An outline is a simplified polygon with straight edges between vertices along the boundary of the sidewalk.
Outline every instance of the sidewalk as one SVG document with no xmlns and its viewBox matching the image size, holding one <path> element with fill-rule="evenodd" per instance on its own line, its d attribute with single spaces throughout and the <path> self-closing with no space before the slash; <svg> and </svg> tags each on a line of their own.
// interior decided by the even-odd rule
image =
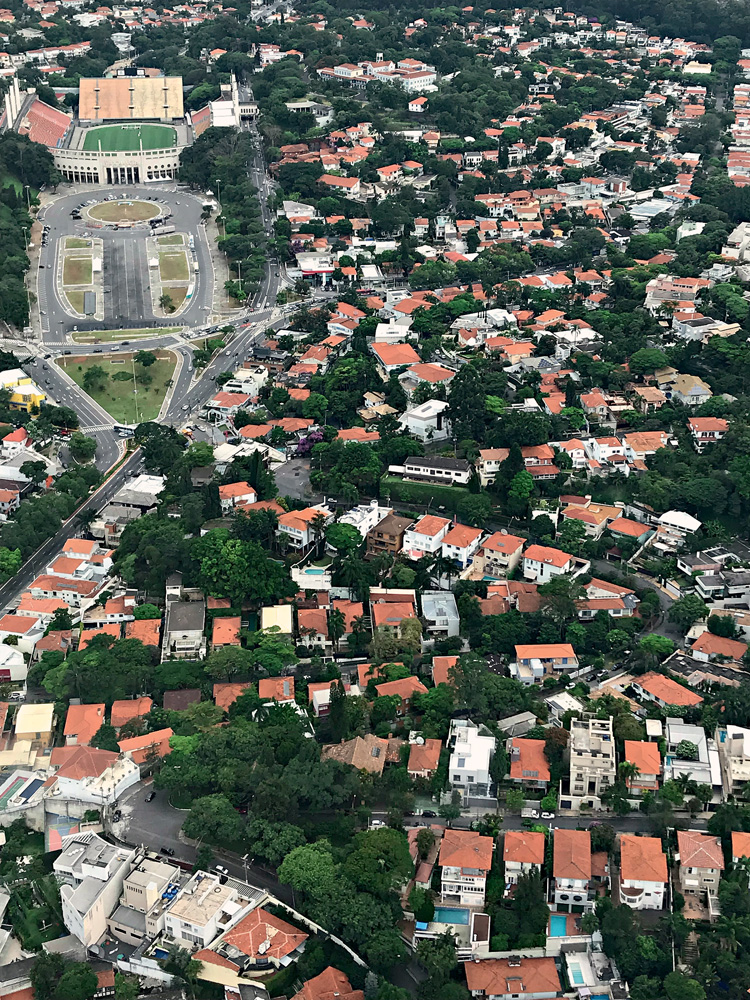
<svg viewBox="0 0 750 1000">
<path fill-rule="evenodd" d="M 214 322 L 229 318 L 242 311 L 242 307 L 231 298 L 225 289 L 225 282 L 234 278 L 229 268 L 226 255 L 218 249 L 217 242 L 221 235 L 221 227 L 217 224 L 215 216 L 211 216 L 205 224 L 205 230 L 214 276 L 214 283 L 212 309 Z"/>
</svg>

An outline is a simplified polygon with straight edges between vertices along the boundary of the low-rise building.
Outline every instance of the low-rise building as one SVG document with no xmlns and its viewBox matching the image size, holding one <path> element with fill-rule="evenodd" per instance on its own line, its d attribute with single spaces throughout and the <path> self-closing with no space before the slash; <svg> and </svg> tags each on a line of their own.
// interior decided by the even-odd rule
<svg viewBox="0 0 750 1000">
<path fill-rule="evenodd" d="M 446 902 L 455 902 L 462 905 L 483 906 L 485 899 L 486 879 L 491 868 L 494 845 L 492 837 L 481 835 L 474 831 L 446 829 L 442 838 L 438 863 L 441 868 L 441 901 Z"/>
<path fill-rule="evenodd" d="M 511 535 L 505 532 L 496 532 L 482 541 L 474 557 L 474 563 L 478 572 L 485 577 L 492 577 L 502 579 L 508 576 L 520 563 L 525 542 L 523 537 Z"/>
<path fill-rule="evenodd" d="M 620 866 L 620 901 L 635 910 L 662 910 L 664 903 L 668 878 L 666 858 L 659 838 L 623 834 L 620 838 L 621 859 Z"/>
<path fill-rule="evenodd" d="M 716 733 L 715 742 L 718 747 L 722 770 L 724 792 L 728 796 L 741 796 L 750 780 L 750 729 L 728 724 L 726 729 L 718 729 Z"/>
<path fill-rule="evenodd" d="M 546 846 L 546 839 L 544 833 L 524 830 L 514 831 L 509 830 L 504 834 L 503 853 L 506 886 L 515 884 L 521 875 L 525 875 L 535 870 L 541 871 L 544 862 Z"/>
<path fill-rule="evenodd" d="M 490 766 L 496 743 L 495 737 L 483 726 L 478 726 L 470 720 L 460 719 L 452 719 L 447 744 L 451 751 L 448 778 L 453 789 L 461 791 L 466 799 L 470 797 L 489 797 L 492 783 L 490 772 Z"/>
<path fill-rule="evenodd" d="M 428 400 L 420 405 L 406 411 L 399 419 L 399 423 L 405 432 L 424 442 L 430 441 L 435 442 L 449 438 L 451 425 L 445 413 L 449 406 L 447 401 L 435 399 Z"/>
<path fill-rule="evenodd" d="M 523 555 L 523 577 L 542 585 L 554 578 L 572 572 L 574 567 L 574 560 L 573 556 L 560 550 L 545 546 L 535 544 L 528 547 Z"/>
<path fill-rule="evenodd" d="M 624 740 L 624 761 L 636 767 L 638 772 L 626 779 L 626 785 L 632 794 L 639 795 L 646 791 L 654 792 L 658 790 L 662 767 L 661 757 L 657 743 L 653 742 Z"/>
<path fill-rule="evenodd" d="M 547 789 L 551 776 L 548 762 L 545 755 L 545 742 L 541 740 L 528 739 L 513 737 L 507 741 L 507 749 L 510 766 L 510 779 L 526 787 Z"/>
<path fill-rule="evenodd" d="M 554 832 L 553 845 L 553 884 L 552 889 L 555 908 L 558 912 L 583 913 L 593 910 L 596 894 L 591 889 L 592 868 L 591 857 L 591 841 L 589 831 L 556 828 Z"/>
<path fill-rule="evenodd" d="M 704 699 L 698 694 L 665 675 L 653 673 L 648 673 L 632 680 L 631 684 L 639 697 L 646 701 L 654 702 L 662 707 L 673 705 L 685 708 L 692 708 L 702 703 Z"/>
<path fill-rule="evenodd" d="M 542 1000 L 562 996 L 562 988 L 554 957 L 526 957 L 512 956 L 507 958 L 467 961 L 464 967 L 468 989 L 472 996 L 481 1000 Z"/>
<path fill-rule="evenodd" d="M 409 776 L 413 779 L 419 778 L 430 779 L 437 769 L 442 748 L 440 739 L 424 738 L 420 736 L 410 743 L 410 753 L 407 768 Z"/>
<path fill-rule="evenodd" d="M 511 676 L 526 685 L 543 682 L 544 677 L 570 673 L 579 669 L 579 662 L 572 645 L 567 643 L 515 645 L 515 659 L 509 666 Z"/>
<path fill-rule="evenodd" d="M 720 913 L 718 898 L 719 885 L 724 865 L 723 851 L 720 838 L 701 832 L 689 830 L 677 830 L 678 853 L 677 857 L 680 889 L 684 897 L 691 897 L 707 909 L 709 918 L 715 919 Z"/>
<path fill-rule="evenodd" d="M 459 635 L 460 619 L 455 596 L 449 591 L 424 591 L 421 596 L 422 610 L 422 616 L 426 623 L 426 638 L 430 641 Z"/>
</svg>

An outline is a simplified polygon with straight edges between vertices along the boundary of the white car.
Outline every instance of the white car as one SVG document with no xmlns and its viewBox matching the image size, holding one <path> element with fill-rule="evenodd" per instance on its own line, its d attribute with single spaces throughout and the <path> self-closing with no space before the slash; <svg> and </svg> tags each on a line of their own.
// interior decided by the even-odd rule
<svg viewBox="0 0 750 1000">
<path fill-rule="evenodd" d="M 227 868 L 221 865 L 216 864 L 215 867 L 215 871 L 222 875 L 228 876 L 229 872 Z"/>
<path fill-rule="evenodd" d="M 381 820 L 375 819 L 370 822 L 370 829 L 376 829 L 383 828 L 386 826 L 385 822 Z"/>
<path fill-rule="evenodd" d="M 542 819 L 553 819 L 555 818 L 555 814 L 554 812 L 546 811 L 542 811 L 541 816 Z"/>
</svg>

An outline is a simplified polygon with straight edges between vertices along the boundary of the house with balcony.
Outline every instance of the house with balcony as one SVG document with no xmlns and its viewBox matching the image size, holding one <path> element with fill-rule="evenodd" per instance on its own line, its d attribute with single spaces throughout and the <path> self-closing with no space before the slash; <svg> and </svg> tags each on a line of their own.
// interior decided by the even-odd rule
<svg viewBox="0 0 750 1000">
<path fill-rule="evenodd" d="M 583 913 L 593 911 L 596 895 L 591 886 L 592 871 L 591 839 L 589 830 L 578 830 L 555 828 L 553 840 L 553 860 L 551 893 L 555 911 L 566 913 Z"/>
<path fill-rule="evenodd" d="M 733 831 L 731 835 L 731 845 L 732 862 L 735 866 L 745 859 L 750 859 L 750 833 L 742 831 Z"/>
<path fill-rule="evenodd" d="M 449 591 L 424 591 L 421 596 L 422 616 L 426 624 L 426 634 L 423 641 L 431 642 L 435 640 L 459 635 L 460 620 L 455 596 Z"/>
<path fill-rule="evenodd" d="M 424 442 L 446 440 L 450 435 L 451 426 L 446 414 L 449 404 L 445 400 L 432 399 L 406 411 L 399 419 L 399 423 L 405 432 Z"/>
<path fill-rule="evenodd" d="M 492 837 L 481 835 L 475 831 L 449 829 L 444 830 L 441 845 L 438 863 L 441 868 L 441 901 L 479 907 L 484 905 L 487 876 L 492 866 L 494 842 Z"/>
<path fill-rule="evenodd" d="M 728 724 L 725 729 L 716 728 L 715 743 L 718 748 L 721 765 L 724 792 L 726 796 L 742 796 L 744 789 L 750 781 L 750 729 Z"/>
<path fill-rule="evenodd" d="M 442 542 L 450 529 L 452 522 L 446 518 L 428 514 L 422 517 L 411 527 L 404 532 L 403 545 L 403 553 L 415 561 L 425 555 L 435 555 L 441 548 Z"/>
<path fill-rule="evenodd" d="M 463 570 L 470 564 L 480 544 L 483 533 L 482 529 L 461 524 L 454 524 L 443 539 L 441 550 L 443 557 L 456 563 Z"/>
<path fill-rule="evenodd" d="M 686 724 L 682 718 L 667 718 L 664 727 L 664 736 L 666 744 L 663 771 L 663 780 L 678 779 L 683 776 L 688 776 L 699 784 L 709 784 L 716 790 L 721 789 L 722 783 L 720 756 L 713 739 L 708 739 L 702 726 Z M 680 744 L 685 742 L 693 744 L 697 749 L 697 754 L 689 759 L 682 759 L 677 752 Z"/>
<path fill-rule="evenodd" d="M 601 808 L 600 795 L 616 781 L 615 745 L 612 718 L 600 719 L 588 714 L 571 721 L 569 746 L 570 764 L 569 777 L 563 780 L 560 795 L 560 803 L 563 808 L 580 808 L 581 804 L 593 809 Z"/>
<path fill-rule="evenodd" d="M 501 465 L 509 456 L 510 450 L 507 448 L 496 448 L 492 449 L 484 449 L 479 451 L 479 456 L 476 463 L 476 470 L 479 476 L 481 485 L 485 488 L 493 482 Z"/>
<path fill-rule="evenodd" d="M 279 516 L 276 534 L 278 538 L 285 538 L 290 549 L 297 551 L 307 551 L 322 535 L 322 529 L 333 519 L 333 515 L 327 507 L 308 507 L 301 510 L 290 511 Z"/>
<path fill-rule="evenodd" d="M 592 620 L 599 611 L 604 611 L 609 615 L 615 618 L 633 617 L 640 600 L 634 591 L 628 588 L 593 577 L 583 588 L 585 597 L 576 601 L 578 617 L 581 621 Z"/>
<path fill-rule="evenodd" d="M 513 737 L 508 740 L 506 745 L 510 768 L 510 779 L 525 788 L 537 788 L 547 790 L 551 775 L 548 762 L 545 755 L 545 744 L 544 740 L 527 739 L 519 737 Z"/>
<path fill-rule="evenodd" d="M 472 472 L 472 466 L 467 460 L 455 458 L 434 456 L 428 457 L 410 456 L 405 459 L 403 466 L 389 466 L 389 474 L 399 474 L 406 480 L 421 482 L 435 483 L 443 485 L 468 485 Z"/>
<path fill-rule="evenodd" d="M 637 774 L 626 779 L 626 784 L 632 795 L 641 795 L 645 791 L 658 791 L 662 768 L 662 762 L 658 744 L 654 742 L 624 740 L 624 761 L 635 766 L 638 770 Z"/>
<path fill-rule="evenodd" d="M 511 677 L 526 685 L 541 683 L 546 676 L 565 674 L 578 670 L 579 662 L 572 645 L 567 643 L 515 645 L 515 659 L 509 667 Z"/>
<path fill-rule="evenodd" d="M 462 792 L 465 799 L 472 797 L 490 797 L 492 782 L 490 774 L 490 765 L 495 751 L 496 739 L 486 727 L 465 719 L 452 719 L 448 737 L 448 747 L 451 751 L 448 778 L 452 788 Z"/>
<path fill-rule="evenodd" d="M 544 834 L 540 832 L 524 830 L 515 831 L 509 830 L 504 834 L 503 851 L 506 889 L 515 884 L 522 875 L 528 874 L 535 870 L 541 871 L 544 862 L 546 845 L 546 839 Z"/>
<path fill-rule="evenodd" d="M 621 834 L 620 839 L 620 902 L 635 910 L 663 910 L 668 880 L 667 863 L 660 838 Z"/>
<path fill-rule="evenodd" d="M 222 884 L 219 876 L 198 871 L 182 887 L 165 915 L 164 928 L 166 937 L 179 946 L 192 953 L 207 946 L 236 920 L 242 910 L 242 905 L 238 905 L 239 894 L 235 885 L 228 882 Z"/>
<path fill-rule="evenodd" d="M 685 916 L 697 915 L 691 904 L 696 903 L 699 910 L 706 910 L 710 920 L 716 919 L 720 913 L 718 896 L 721 874 L 725 866 L 722 846 L 720 838 L 702 832 L 690 830 L 677 830 L 678 853 L 675 859 L 678 864 L 678 874 L 681 894 L 686 898 Z"/>
<path fill-rule="evenodd" d="M 540 584 L 548 583 L 552 579 L 572 572 L 574 567 L 574 556 L 557 549 L 535 544 L 529 546 L 523 554 L 523 575 L 525 579 Z"/>
<path fill-rule="evenodd" d="M 688 429 L 691 435 L 694 448 L 698 453 L 702 453 L 706 447 L 722 439 L 729 428 L 729 422 L 723 418 L 711 417 L 690 417 L 687 422 Z"/>
<path fill-rule="evenodd" d="M 483 577 L 506 578 L 520 563 L 526 539 L 500 531 L 493 534 L 481 541 L 474 557 L 474 563 L 477 570 Z"/>
</svg>

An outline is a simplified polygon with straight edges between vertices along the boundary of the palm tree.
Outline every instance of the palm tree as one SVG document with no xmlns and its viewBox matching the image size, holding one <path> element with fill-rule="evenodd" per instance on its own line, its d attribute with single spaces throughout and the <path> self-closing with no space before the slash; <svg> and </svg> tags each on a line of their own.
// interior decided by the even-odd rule
<svg viewBox="0 0 750 1000">
<path fill-rule="evenodd" d="M 626 783 L 626 786 L 641 774 L 640 769 L 637 764 L 630 761 L 624 761 L 619 764 L 618 772 L 619 778 Z"/>
<path fill-rule="evenodd" d="M 442 552 L 438 552 L 433 558 L 431 568 L 431 579 L 439 586 L 442 578 L 447 578 L 449 587 L 452 578 L 456 573 L 456 565 L 454 561 L 442 555 Z"/>
<path fill-rule="evenodd" d="M 329 612 L 328 619 L 328 629 L 329 637 L 333 642 L 335 651 L 338 652 L 340 640 L 344 633 L 346 624 L 344 613 L 338 609 L 333 609 Z"/>
<path fill-rule="evenodd" d="M 315 552 L 319 555 L 319 550 L 320 542 L 324 534 L 327 519 L 325 514 L 321 513 L 317 513 L 310 521 L 310 528 L 313 534 Z"/>
<path fill-rule="evenodd" d="M 740 938 L 746 938 L 750 930 L 747 919 L 735 914 L 722 914 L 718 919 L 715 930 L 722 950 L 735 953 L 740 945 Z"/>
</svg>

